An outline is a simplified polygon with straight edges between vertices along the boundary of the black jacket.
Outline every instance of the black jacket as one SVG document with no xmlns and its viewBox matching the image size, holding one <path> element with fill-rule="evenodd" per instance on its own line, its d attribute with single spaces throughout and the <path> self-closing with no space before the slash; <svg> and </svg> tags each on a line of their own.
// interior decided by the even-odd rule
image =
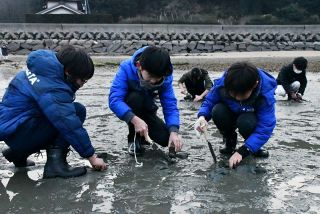
<svg viewBox="0 0 320 214">
<path fill-rule="evenodd" d="M 286 92 L 289 94 L 292 90 L 290 87 L 291 84 L 295 81 L 299 81 L 300 83 L 300 87 L 298 93 L 302 94 L 303 95 L 307 84 L 306 71 L 307 70 L 303 70 L 302 73 L 298 74 L 293 71 L 293 64 L 289 64 L 289 65 L 283 67 L 280 72 L 277 78 L 277 81 L 278 85 L 282 85 Z"/>
</svg>

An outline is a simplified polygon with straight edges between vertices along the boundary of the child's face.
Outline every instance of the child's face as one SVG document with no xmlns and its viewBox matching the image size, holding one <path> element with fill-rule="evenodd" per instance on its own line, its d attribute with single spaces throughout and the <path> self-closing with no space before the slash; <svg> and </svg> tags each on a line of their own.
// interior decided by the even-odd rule
<svg viewBox="0 0 320 214">
<path fill-rule="evenodd" d="M 238 101 L 243 101 L 249 98 L 251 95 L 253 91 L 254 90 L 250 90 L 242 94 L 237 94 L 233 92 L 229 92 L 230 96 L 237 100 Z"/>
<path fill-rule="evenodd" d="M 145 81 L 153 85 L 155 85 L 160 82 L 162 82 L 163 78 L 164 77 L 156 77 L 150 74 L 149 72 L 145 70 L 141 70 L 141 75 L 144 81 Z"/>
<path fill-rule="evenodd" d="M 80 86 L 80 88 L 83 87 L 83 86 L 88 80 L 83 79 L 79 78 L 76 79 L 76 84 Z"/>
<path fill-rule="evenodd" d="M 259 82 L 260 81 L 257 81 L 253 88 L 244 93 L 238 93 L 231 91 L 230 90 L 229 95 L 238 101 L 240 101 L 240 102 L 248 99 L 251 95 L 254 90 L 257 86 Z"/>
<path fill-rule="evenodd" d="M 69 78 L 72 82 L 78 86 L 79 86 L 79 88 L 83 87 L 83 85 L 89 80 L 85 79 L 79 78 L 74 78 L 67 72 L 69 71 L 65 71 L 65 73 Z"/>
</svg>

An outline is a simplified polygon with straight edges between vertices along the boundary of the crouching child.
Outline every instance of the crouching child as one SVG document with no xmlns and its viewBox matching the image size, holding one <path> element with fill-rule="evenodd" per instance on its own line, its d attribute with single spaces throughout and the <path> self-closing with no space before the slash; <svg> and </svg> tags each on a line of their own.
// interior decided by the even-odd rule
<svg viewBox="0 0 320 214">
<path fill-rule="evenodd" d="M 261 69 L 257 69 L 252 63 L 240 62 L 232 65 L 220 78 L 216 80 L 213 87 L 202 104 L 198 113 L 198 119 L 195 124 L 195 129 L 200 132 L 204 132 L 207 128 L 209 119 L 212 119 L 222 135 L 225 147 L 220 149 L 220 153 L 230 155 L 229 164 L 230 168 L 236 167 L 244 158 L 251 154 L 260 157 L 268 157 L 268 152 L 261 147 L 269 140 L 276 124 L 275 109 L 275 102 L 274 94 L 277 84 L 275 79 L 270 75 Z M 239 132 L 245 140 L 243 145 L 237 149 L 237 135 L 236 131 L 237 127 Z"/>
</svg>

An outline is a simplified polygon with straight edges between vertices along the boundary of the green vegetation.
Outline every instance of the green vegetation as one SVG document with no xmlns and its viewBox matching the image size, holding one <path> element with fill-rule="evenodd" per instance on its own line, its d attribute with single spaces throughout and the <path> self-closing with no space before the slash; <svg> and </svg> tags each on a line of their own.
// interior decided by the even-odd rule
<svg viewBox="0 0 320 214">
<path fill-rule="evenodd" d="M 218 0 L 120 0 L 90 0 L 91 10 L 93 14 L 113 14 L 115 22 L 124 23 L 178 23 L 211 24 L 320 24 L 320 4 L 319 0 L 271 0 L 267 1 L 263 0 L 228 0 L 224 1 Z"/>
</svg>

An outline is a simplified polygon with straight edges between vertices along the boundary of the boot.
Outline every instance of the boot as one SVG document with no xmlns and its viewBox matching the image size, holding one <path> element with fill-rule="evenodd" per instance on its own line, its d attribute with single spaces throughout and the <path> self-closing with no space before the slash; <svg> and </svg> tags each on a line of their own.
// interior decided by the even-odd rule
<svg viewBox="0 0 320 214">
<path fill-rule="evenodd" d="M 228 155 L 230 155 L 234 153 L 236 147 L 237 141 L 237 134 L 238 133 L 234 132 L 233 133 L 229 135 L 225 135 L 223 138 L 223 142 L 225 143 L 225 147 L 219 150 L 221 154 Z"/>
<path fill-rule="evenodd" d="M 4 150 L 3 149 L 2 153 L 5 158 L 10 162 L 14 162 L 12 163 L 16 166 L 14 167 L 25 167 L 34 166 L 35 164 L 35 162 L 27 159 L 28 158 L 20 158 L 18 154 L 14 154 L 10 148 L 8 148 Z"/>
<path fill-rule="evenodd" d="M 257 152 L 253 153 L 254 158 L 255 157 L 264 158 L 268 158 L 269 156 L 269 152 L 267 150 L 263 149 L 259 149 Z"/>
<path fill-rule="evenodd" d="M 87 171 L 85 167 L 75 167 L 73 168 L 67 163 L 66 158 L 68 152 L 68 148 L 52 147 L 51 147 L 46 150 L 47 154 L 47 161 L 44 168 L 43 178 L 47 178 L 62 177 L 62 178 L 77 177 L 86 174 Z"/>
</svg>

